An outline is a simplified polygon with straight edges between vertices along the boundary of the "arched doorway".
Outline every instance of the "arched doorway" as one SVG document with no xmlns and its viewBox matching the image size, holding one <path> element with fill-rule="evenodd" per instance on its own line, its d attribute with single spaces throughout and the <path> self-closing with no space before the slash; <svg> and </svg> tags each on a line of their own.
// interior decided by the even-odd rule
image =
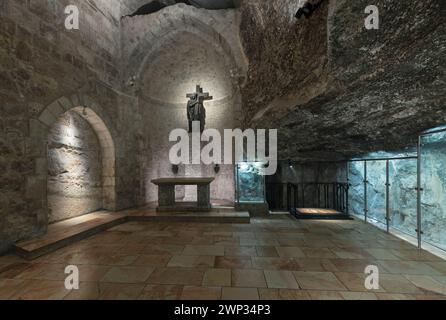
<svg viewBox="0 0 446 320">
<path fill-rule="evenodd" d="M 74 114 L 78 121 L 83 121 L 85 126 L 89 127 L 96 137 L 97 150 L 100 155 L 100 162 L 97 166 L 101 170 L 96 175 L 101 197 L 100 208 L 115 212 L 117 207 L 116 176 L 115 166 L 116 160 L 115 140 L 118 136 L 116 130 L 107 114 L 97 103 L 93 98 L 84 93 L 80 93 L 69 96 L 63 96 L 46 107 L 37 118 L 30 121 L 30 139 L 34 142 L 30 145 L 34 158 L 35 170 L 34 174 L 28 178 L 27 191 L 29 200 L 35 208 L 33 212 L 36 220 L 35 232 L 45 232 L 50 222 L 58 221 L 49 215 L 48 181 L 50 177 L 49 172 L 50 167 L 48 154 L 49 148 L 54 147 L 49 140 L 53 128 L 66 113 Z M 63 169 L 57 172 L 64 172 Z M 70 136 L 75 137 L 75 133 Z"/>
<path fill-rule="evenodd" d="M 60 115 L 57 120 L 50 128 L 47 147 L 48 165 L 47 191 L 48 205 L 48 222 L 51 223 L 63 220 L 104 209 L 113 210 L 115 206 L 114 191 L 114 144 L 110 133 L 102 119 L 91 109 L 87 107 L 75 107 Z"/>
</svg>

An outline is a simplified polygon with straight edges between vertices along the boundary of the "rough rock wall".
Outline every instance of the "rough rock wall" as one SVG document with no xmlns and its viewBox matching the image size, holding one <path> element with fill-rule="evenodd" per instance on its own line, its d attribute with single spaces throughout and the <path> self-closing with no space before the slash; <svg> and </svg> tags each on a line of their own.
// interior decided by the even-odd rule
<svg viewBox="0 0 446 320">
<path fill-rule="evenodd" d="M 326 75 L 327 51 L 327 8 L 325 4 L 310 20 L 298 21 L 293 17 L 299 7 L 299 1 L 277 0 L 269 1 L 253 0 L 242 2 L 241 13 L 242 17 L 241 34 L 245 52 L 249 60 L 248 80 L 243 89 L 244 110 L 247 124 L 254 123 L 264 117 L 267 124 L 272 116 L 277 117 L 281 112 L 288 111 L 276 106 L 291 107 L 283 105 L 289 100 L 296 91 L 305 91 L 309 88 L 313 88 L 310 92 L 302 93 L 304 99 L 308 99 L 313 96 L 319 85 L 324 82 Z"/>
<path fill-rule="evenodd" d="M 140 136 L 138 127 L 142 127 L 135 112 L 137 107 L 134 99 L 119 92 L 120 76 L 116 66 L 120 56 L 119 0 L 64 0 L 56 1 L 36 0 L 30 1 L 2 0 L 0 4 L 0 191 L 0 252 L 7 248 L 15 241 L 44 232 L 48 224 L 47 181 L 47 161 L 46 138 L 58 116 L 69 108 L 83 104 L 89 106 L 95 104 L 101 118 L 106 119 L 116 144 L 116 178 L 117 208 L 131 207 L 143 200 L 140 196 L 140 172 L 137 158 Z M 67 31 L 64 27 L 64 8 L 69 4 L 76 4 L 80 10 L 80 30 Z"/>
<path fill-rule="evenodd" d="M 48 193 L 49 223 L 55 222 L 99 210 L 102 206 L 102 169 L 101 148 L 96 134 L 88 122 L 76 113 L 69 111 L 62 115 L 53 126 L 50 133 L 48 148 Z"/>
<path fill-rule="evenodd" d="M 279 141 L 282 159 L 339 159 L 378 150 L 399 150 L 416 140 L 416 135 L 423 130 L 446 122 L 446 113 L 443 103 L 446 91 L 444 72 L 446 43 L 445 34 L 446 23 L 441 0 L 416 1 L 380 0 L 374 2 L 380 9 L 380 30 L 368 30 L 364 28 L 365 9 L 371 2 L 364 0 L 353 1 L 341 0 L 325 1 L 322 7 L 309 19 L 294 19 L 293 15 L 297 1 L 279 0 L 267 1 L 252 1 L 242 2 L 242 39 L 249 61 L 248 82 L 243 91 L 243 105 L 247 124 L 256 127 L 279 128 Z"/>
</svg>

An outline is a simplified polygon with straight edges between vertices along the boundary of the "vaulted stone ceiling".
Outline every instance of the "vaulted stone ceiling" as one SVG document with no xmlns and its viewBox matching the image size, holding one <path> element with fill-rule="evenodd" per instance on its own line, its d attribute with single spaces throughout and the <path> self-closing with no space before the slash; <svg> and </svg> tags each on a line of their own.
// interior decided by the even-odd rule
<svg viewBox="0 0 446 320">
<path fill-rule="evenodd" d="M 441 9 L 441 0 L 410 1 L 388 0 L 378 0 L 373 3 L 380 8 L 381 25 L 379 30 L 369 31 L 364 28 L 364 10 L 371 2 L 367 0 L 332 0 L 324 2 L 311 18 L 294 19 L 296 1 L 278 0 L 267 1 L 253 0 L 242 2 L 241 36 L 249 64 L 248 80 L 242 91 L 246 127 L 279 128 L 280 158 L 285 159 L 331 159 L 342 158 L 379 150 L 398 150 L 416 142 L 417 136 L 422 130 L 446 123 L 446 108 L 444 104 L 446 94 L 444 73 L 446 44 L 445 16 Z"/>
<path fill-rule="evenodd" d="M 151 0 L 130 0 L 125 3 L 129 10 L 124 14 L 134 14 L 138 12 L 155 12 L 165 7 L 173 5 L 180 3 L 184 3 L 198 8 L 202 8 L 212 10 L 225 9 L 234 8 L 239 6 L 240 0 Z"/>
<path fill-rule="evenodd" d="M 235 6 L 240 18 L 240 40 L 245 56 L 235 55 L 241 65 L 248 62 L 249 68 L 241 83 L 245 127 L 279 129 L 280 159 L 333 159 L 346 158 L 374 151 L 399 151 L 415 143 L 418 134 L 425 129 L 446 123 L 444 66 L 445 62 L 445 16 L 440 8 L 441 0 L 430 0 L 422 1 L 376 0 L 374 4 L 380 8 L 380 30 L 368 30 L 364 28 L 365 8 L 370 4 L 368 0 L 325 0 L 310 18 L 295 19 L 295 14 L 300 5 L 298 0 L 255 0 L 235 1 L 196 0 L 187 2 L 192 6 L 173 6 L 165 10 L 174 12 L 196 7 L 214 9 L 231 8 Z M 134 0 L 128 2 L 134 10 L 147 3 L 147 0 Z M 159 0 L 163 5 L 170 6 L 183 1 Z"/>
</svg>

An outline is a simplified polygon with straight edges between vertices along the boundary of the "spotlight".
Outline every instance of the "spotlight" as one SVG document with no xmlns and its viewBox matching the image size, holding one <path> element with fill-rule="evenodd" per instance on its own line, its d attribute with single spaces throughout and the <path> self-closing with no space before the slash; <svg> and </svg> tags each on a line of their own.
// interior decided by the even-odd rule
<svg viewBox="0 0 446 320">
<path fill-rule="evenodd" d="M 320 7 L 324 0 L 321 0 L 317 2 L 314 1 L 313 0 L 311 4 L 308 0 L 301 8 L 299 8 L 295 16 L 298 20 L 299 19 L 303 16 L 304 16 L 308 19 L 313 13 L 315 11 Z"/>
<path fill-rule="evenodd" d="M 309 18 L 312 14 L 314 10 L 313 6 L 311 3 L 307 2 L 303 7 L 299 8 L 295 16 L 299 19 L 303 16 L 304 16 L 307 18 Z"/>
</svg>

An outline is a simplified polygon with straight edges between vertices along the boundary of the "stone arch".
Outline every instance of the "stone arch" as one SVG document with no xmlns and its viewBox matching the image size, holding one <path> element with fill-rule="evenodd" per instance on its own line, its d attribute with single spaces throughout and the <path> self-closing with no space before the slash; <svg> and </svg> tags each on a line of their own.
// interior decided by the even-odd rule
<svg viewBox="0 0 446 320">
<path fill-rule="evenodd" d="M 155 55 L 168 43 L 174 42 L 177 37 L 182 34 L 191 34 L 197 38 L 202 40 L 206 44 L 212 45 L 213 50 L 219 53 L 225 59 L 225 63 L 228 67 L 228 69 L 233 77 L 237 72 L 237 66 L 234 58 L 232 54 L 228 55 L 228 51 L 223 47 L 215 44 L 215 38 L 209 36 L 209 35 L 198 32 L 196 30 L 186 29 L 181 30 L 174 30 L 166 34 L 153 46 L 147 51 L 145 56 L 142 62 L 136 70 L 135 68 L 135 74 L 137 81 L 137 86 L 141 80 L 142 82 L 142 75 L 148 67 L 154 55 Z M 238 86 L 238 83 L 233 81 L 233 86 Z"/>
<path fill-rule="evenodd" d="M 46 189 L 48 169 L 47 149 L 49 132 L 60 116 L 69 111 L 75 112 L 87 121 L 96 134 L 100 145 L 102 160 L 102 179 L 103 209 L 112 211 L 116 210 L 117 202 L 116 189 L 116 152 L 114 140 L 117 136 L 111 122 L 102 108 L 91 98 L 87 95 L 83 94 L 75 94 L 71 96 L 65 96 L 60 98 L 49 105 L 42 111 L 37 119 L 31 120 L 30 127 L 30 138 L 36 142 L 33 152 L 35 159 L 35 175 L 29 179 L 34 183 L 27 184 L 27 192 L 31 192 L 32 188 L 37 188 L 36 184 L 46 192 L 41 192 L 43 208 L 37 215 L 38 224 L 40 228 L 45 228 L 48 223 L 48 206 Z"/>
<path fill-rule="evenodd" d="M 175 36 L 183 32 L 187 32 L 192 33 L 199 37 L 204 38 L 217 50 L 222 51 L 233 76 L 238 84 L 243 83 L 248 69 L 248 62 L 237 34 L 225 32 L 224 28 L 217 18 L 207 15 L 202 12 L 193 9 L 188 6 L 179 4 L 178 5 L 166 8 L 161 12 L 146 16 L 138 17 L 146 20 L 136 21 L 139 29 L 143 29 L 143 36 L 129 41 L 127 51 L 125 50 L 124 54 L 129 62 L 124 69 L 124 79 L 127 80 L 135 77 L 138 81 L 140 75 L 150 61 L 150 56 L 159 51 L 167 42 L 175 42 Z M 131 21 L 124 20 L 124 32 L 130 33 L 133 31 Z M 175 7 L 182 7 L 181 14 L 175 11 Z M 124 19 L 133 19 L 128 17 Z"/>
<path fill-rule="evenodd" d="M 137 91 L 134 93 L 139 94 L 142 89 L 150 82 L 151 78 L 147 79 L 147 74 L 150 70 L 157 69 L 160 57 L 159 52 L 163 50 L 175 52 L 178 47 L 184 44 L 183 39 L 188 37 L 189 41 L 198 41 L 195 43 L 201 43 L 213 53 L 219 56 L 218 63 L 213 64 L 215 65 L 224 66 L 219 74 L 224 76 L 220 77 L 226 79 L 227 88 L 226 95 L 217 95 L 217 97 L 213 93 L 214 99 L 206 104 L 209 106 L 214 105 L 218 102 L 223 102 L 223 100 L 232 100 L 239 92 L 238 84 L 234 82 L 231 71 L 234 67 L 233 63 L 225 56 L 225 52 L 220 47 L 212 45 L 211 40 L 204 36 L 187 30 L 179 30 L 166 35 L 165 38 L 157 46 L 152 48 L 153 50 L 148 53 L 145 58 L 138 71 L 136 86 Z M 175 104 L 172 101 L 160 99 L 150 96 L 144 96 L 148 101 L 152 101 L 156 104 L 162 103 L 167 104 L 171 103 L 174 108 L 184 108 L 184 103 L 178 104 L 178 100 Z M 172 88 L 165 87 L 166 91 L 172 96 Z M 171 63 L 173 64 L 177 63 L 176 59 L 171 59 Z M 169 56 L 170 52 L 166 52 L 163 56 Z M 188 56 L 183 59 L 188 62 Z M 179 62 L 181 66 L 183 62 Z M 172 46 L 171 42 L 175 43 Z M 195 89 L 195 84 L 192 88 Z M 182 68 L 180 66 L 176 69 Z M 181 86 L 177 84 L 176 87 Z"/>
</svg>

